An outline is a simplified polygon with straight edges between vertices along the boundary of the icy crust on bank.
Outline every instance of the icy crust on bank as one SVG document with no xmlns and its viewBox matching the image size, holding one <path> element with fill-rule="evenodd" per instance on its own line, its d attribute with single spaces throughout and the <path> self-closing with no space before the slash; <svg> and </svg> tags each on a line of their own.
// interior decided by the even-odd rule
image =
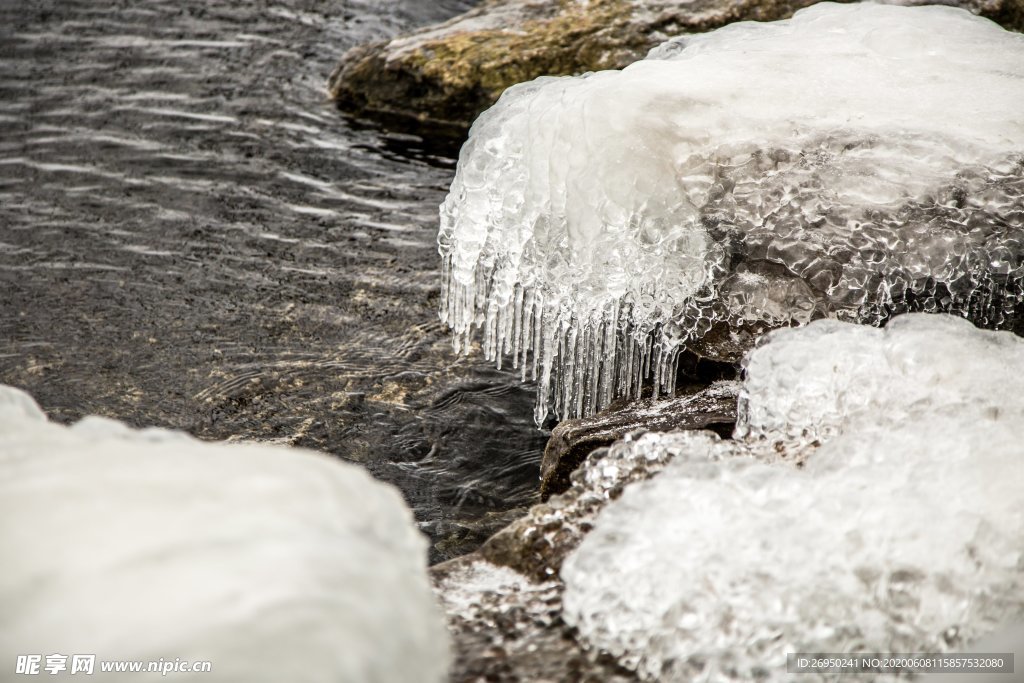
<svg viewBox="0 0 1024 683">
<path fill-rule="evenodd" d="M 398 493 L 357 468 L 308 451 L 265 446 L 202 443 L 182 434 L 155 429 L 137 431 L 103 418 L 87 418 L 70 428 L 50 423 L 26 393 L 0 386 L 0 655 L 12 666 L 17 654 L 95 653 L 99 659 L 211 661 L 213 671 L 179 679 L 215 681 L 363 681 L 385 683 L 447 680 L 448 637 L 426 576 L 426 545 Z M 95 678 L 118 677 L 101 673 L 97 664 Z"/>
<path fill-rule="evenodd" d="M 626 69 L 566 78 L 545 78 L 513 87 L 475 123 L 441 214 L 439 245 L 443 261 L 442 316 L 463 348 L 482 329 L 484 353 L 500 363 L 506 355 L 528 376 L 540 379 L 538 419 L 550 408 L 563 417 L 591 413 L 617 396 L 634 396 L 648 371 L 662 391 L 672 391 L 679 345 L 701 338 L 716 324 L 779 326 L 825 316 L 874 323 L 905 310 L 956 311 L 987 327 L 1005 326 L 1024 298 L 1024 45 L 1024 38 L 956 8 L 822 3 L 781 22 L 735 24 L 714 32 L 677 39 Z"/>
<path fill-rule="evenodd" d="M 563 565 L 565 618 L 591 646 L 608 651 L 647 680 L 784 680 L 787 652 L 956 652 L 1005 623 L 1024 619 L 1024 423 L 1024 381 L 1019 371 L 1024 341 L 1010 334 L 974 330 L 961 319 L 922 315 L 899 318 L 885 331 L 823 321 L 775 336 L 755 353 L 748 401 L 756 414 L 773 416 L 763 427 L 779 444 L 805 426 L 825 440 L 798 468 L 779 460 L 774 444 L 755 436 L 726 442 L 709 433 L 651 434 L 618 447 L 675 455 L 656 478 L 631 486 L 601 513 L 589 535 Z M 904 386 L 894 379 L 873 380 L 897 366 Z M 804 386 L 807 405 L 793 408 Z M 837 409 L 850 408 L 849 417 L 838 418 Z"/>
</svg>

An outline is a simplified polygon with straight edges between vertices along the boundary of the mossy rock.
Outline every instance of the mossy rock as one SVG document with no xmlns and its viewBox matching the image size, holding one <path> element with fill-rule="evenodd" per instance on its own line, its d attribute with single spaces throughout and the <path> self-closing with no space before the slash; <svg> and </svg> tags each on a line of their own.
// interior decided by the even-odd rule
<svg viewBox="0 0 1024 683">
<path fill-rule="evenodd" d="M 644 56 L 649 49 L 673 35 L 708 31 L 733 22 L 745 20 L 769 21 L 785 18 L 817 0 L 611 0 L 486 0 L 483 4 L 451 20 L 391 40 L 359 46 L 347 52 L 328 81 L 329 92 L 343 110 L 412 125 L 464 130 L 480 112 L 492 105 L 508 86 L 544 75 L 566 75 L 622 67 Z M 1024 30 L 1024 0 L 953 0 L 941 3 L 961 6 L 1015 30 Z M 913 0 L 908 4 L 927 4 Z"/>
</svg>

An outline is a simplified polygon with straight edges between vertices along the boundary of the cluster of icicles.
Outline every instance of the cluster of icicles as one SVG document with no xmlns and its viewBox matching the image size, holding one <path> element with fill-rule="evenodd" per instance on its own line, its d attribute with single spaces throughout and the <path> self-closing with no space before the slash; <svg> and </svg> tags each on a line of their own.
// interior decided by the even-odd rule
<svg viewBox="0 0 1024 683">
<path fill-rule="evenodd" d="M 453 329 L 454 348 L 457 353 L 469 351 L 479 330 L 483 355 L 500 369 L 509 361 L 523 379 L 538 382 L 538 397 L 535 407 L 535 420 L 541 425 L 551 411 L 561 418 L 572 418 L 595 413 L 607 407 L 616 399 L 638 397 L 646 381 L 653 385 L 653 396 L 674 395 L 679 354 L 684 338 L 670 339 L 661 323 L 644 326 L 635 324 L 630 306 L 614 300 L 582 320 L 561 301 L 547 302 L 541 290 L 516 285 L 510 301 L 503 306 L 490 298 L 491 274 L 479 268 L 475 273 L 475 286 L 462 285 L 452 278 L 451 256 L 444 256 L 442 264 L 442 296 L 440 318 Z"/>
</svg>

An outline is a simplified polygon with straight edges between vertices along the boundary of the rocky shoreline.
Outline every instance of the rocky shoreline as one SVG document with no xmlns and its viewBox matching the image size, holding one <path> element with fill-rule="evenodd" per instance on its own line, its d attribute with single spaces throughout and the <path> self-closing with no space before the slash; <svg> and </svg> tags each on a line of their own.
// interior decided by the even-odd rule
<svg viewBox="0 0 1024 683">
<path fill-rule="evenodd" d="M 838 448 L 852 448 L 827 423 L 835 416 L 808 418 L 799 410 L 769 428 L 751 427 L 761 416 L 750 405 L 757 388 L 739 377 L 736 363 L 748 363 L 767 332 L 830 317 L 882 325 L 908 311 L 953 312 L 979 325 L 1024 333 L 1024 311 L 1017 282 L 1000 270 L 967 294 L 934 279 L 866 294 L 873 269 L 847 298 L 828 299 L 838 283 L 856 277 L 842 271 L 863 256 L 875 265 L 898 253 L 935 261 L 914 235 L 902 242 L 892 236 L 903 225 L 954 226 L 968 224 L 980 235 L 1001 235 L 1003 225 L 1021 226 L 1002 198 L 988 203 L 974 195 L 1018 197 L 1020 162 L 1012 149 L 996 180 L 965 166 L 955 183 L 920 201 L 909 191 L 891 216 L 872 212 L 863 232 L 880 236 L 842 241 L 811 253 L 773 242 L 775 235 L 729 225 L 737 206 L 725 204 L 722 213 L 703 217 L 702 227 L 723 246 L 720 290 L 704 296 L 704 305 L 717 311 L 701 335 L 687 341 L 678 393 L 671 400 L 631 397 L 593 415 L 563 420 L 554 429 L 545 452 L 540 489 L 543 501 L 468 555 L 433 567 L 434 588 L 445 607 L 456 656 L 451 681 L 599 681 L 684 680 L 713 670 L 731 680 L 743 680 L 751 671 L 715 668 L 698 654 L 692 661 L 661 653 L 687 629 L 668 620 L 664 639 L 638 643 L 636 634 L 619 636 L 631 602 L 623 597 L 621 616 L 601 615 L 600 599 L 593 598 L 601 568 L 563 570 L 566 561 L 587 565 L 578 551 L 587 542 L 610 506 L 617 515 L 630 506 L 617 503 L 626 491 L 657 490 L 661 471 L 689 467 L 744 471 L 745 463 L 767 464 L 781 481 Z M 382 116 L 403 126 L 464 129 L 511 85 L 536 78 L 623 68 L 669 37 L 704 32 L 738 21 L 781 19 L 814 2 L 753 3 L 588 2 L 489 1 L 447 23 L 349 51 L 331 77 L 329 89 L 341 109 L 360 115 Z M 826 137 L 795 153 L 775 148 L 737 156 L 770 178 L 831 164 L 852 149 L 877 147 L 871 136 L 841 142 Z M 489 114 L 473 149 L 463 153 L 463 163 L 478 170 L 491 162 L 502 171 L 472 179 L 472 186 L 510 187 L 533 170 L 528 166 L 504 176 L 522 146 L 486 150 L 487 139 L 514 136 L 502 114 Z M 495 302 L 480 306 L 480 293 L 451 290 L 450 300 L 476 301 L 479 308 L 462 318 L 478 324 L 486 315 L 488 356 L 499 358 L 510 350 L 494 337 L 504 324 L 508 338 L 533 338 L 525 320 L 541 314 L 518 306 L 532 295 L 518 290 L 514 322 L 493 321 Z M 1014 30 L 1024 29 L 1024 6 L 1017 0 L 951 3 Z M 457 180 L 450 203 L 442 207 L 442 255 L 457 236 L 462 202 L 479 207 L 485 199 L 468 200 Z M 710 174 L 718 184 L 701 196 L 710 203 L 749 179 L 727 175 L 743 164 L 724 159 Z M 570 98 L 529 101 L 529 88 L 516 92 L 527 104 L 502 100 L 512 114 L 557 107 Z M 567 578 L 590 583 L 592 591 L 567 606 Z M 907 604 L 896 601 L 883 607 L 885 628 L 903 618 Z M 624 568 L 637 562 L 604 550 L 592 553 Z M 688 45 L 684 36 L 659 47 L 663 59 Z M 899 440 L 900 427 L 878 435 L 862 425 L 866 438 Z M 816 205 L 814 197 L 794 202 L 796 224 L 806 219 L 803 204 Z M 873 380 L 862 367 L 851 370 L 850 380 L 870 386 Z M 489 221 L 516 201 L 506 198 L 504 205 L 478 213 Z M 936 648 L 924 630 L 905 642 Z M 574 333 L 554 342 L 561 350 L 579 343 Z M 507 257 L 500 251 L 480 257 L 486 267 Z M 827 370 L 801 379 L 810 386 L 827 378 Z M 597 387 L 597 378 L 578 375 L 576 385 Z M 970 642 L 955 634 L 943 646 L 962 647 Z M 593 536 L 629 539 L 622 529 Z M 881 572 L 901 572 L 883 556 Z M 792 188 L 775 197 L 784 204 L 793 198 Z M 442 313 L 459 337 L 468 331 L 452 321 Z M 487 270 L 473 274 L 478 283 L 494 275 Z M 480 236 L 466 237 L 479 255 Z M 515 349 L 526 366 L 527 347 Z M 458 227 L 446 233 L 446 215 Z M 619 588 L 605 585 L 610 598 Z M 779 385 L 781 396 L 794 385 Z"/>
<path fill-rule="evenodd" d="M 173 393 L 161 410 L 212 444 L 175 432 L 90 416 L 88 388 L 60 387 L 64 410 L 44 412 L 24 391 L 0 385 L 0 544 L 11 565 L 0 580 L 5 619 L 0 651 L 24 669 L 25 652 L 101 652 L 112 657 L 216 660 L 212 681 L 278 681 L 303 670 L 311 679 L 400 683 L 603 683 L 783 680 L 788 652 L 958 652 L 987 645 L 1020 652 L 1024 605 L 1024 207 L 1024 39 L 957 9 L 832 5 L 804 9 L 785 25 L 703 34 L 736 21 L 786 18 L 812 1 L 489 0 L 457 18 L 398 38 L 353 48 L 330 79 L 340 107 L 432 133 L 462 134 L 476 115 L 502 97 L 474 128 L 441 213 L 442 287 L 430 261 L 436 174 L 402 192 L 391 175 L 363 168 L 376 194 L 356 198 L 330 185 L 349 142 L 308 144 L 250 184 L 286 177 L 289 202 L 334 193 L 332 208 L 290 204 L 295 231 L 340 233 L 339 245 L 307 244 L 272 233 L 264 218 L 282 213 L 277 197 L 256 214 L 250 263 L 263 272 L 304 272 L 311 281 L 242 278 L 184 298 L 177 306 L 228 301 L 232 319 L 247 322 L 257 303 L 267 338 L 295 349 L 265 364 L 226 327 L 192 330 L 178 308 L 138 329 L 112 317 L 105 337 L 74 337 L 66 358 L 85 345 L 112 349 L 124 364 L 83 363 L 89 373 L 167 364 L 141 389 L 107 378 L 102 390 L 127 403 Z M 43 334 L 64 324 L 53 314 L 110 299 L 110 289 L 175 271 L 158 262 L 121 282 L 38 275 L 48 296 L 9 308 L 41 310 Z M 352 226 L 337 211 L 370 211 L 362 227 L 420 237 L 414 263 L 405 237 L 377 236 L 366 262 L 351 257 Z M 557 418 L 533 489 L 542 432 L 499 406 L 524 399 L 527 377 L 539 384 L 537 424 Z M 1012 29 L 1024 28 L 1021 0 L 953 0 Z M 171 386 L 168 348 L 211 355 L 189 384 Z M 72 274 L 81 262 L 65 227 L 38 231 L 34 222 L 20 226 L 71 251 L 59 269 Z M 464 350 L 482 351 L 499 369 L 483 374 L 448 352 L 444 324 Z M 56 374 L 32 358 L 10 376 L 45 392 Z M 206 111 L 183 113 L 194 121 L 226 120 L 203 141 L 222 140 L 249 115 L 243 104 L 236 120 Z M 437 501 L 471 518 L 417 519 L 410 511 Z M 56 182 L 27 216 L 35 222 L 72 181 Z M 358 305 L 342 315 L 327 306 L 341 287 Z M 514 82 L 595 70 L 588 78 L 543 79 L 501 96 Z M 216 211 L 242 201 L 211 194 L 203 200 Z M 695 46 L 697 69 L 669 63 Z M 217 268 L 204 251 L 185 274 Z M 320 273 L 329 246 L 345 267 Z M 189 177 L 208 178 L 207 159 L 198 157 Z M 172 219 L 197 222 L 191 200 Z M 224 268 L 244 250 L 220 245 Z M 162 301 L 139 288 L 138 301 L 159 309 Z M 619 70 L 658 45 L 656 59 Z M 366 270 L 380 277 L 371 283 L 343 279 Z M 368 322 L 367 338 L 349 334 L 356 320 Z M 385 304 L 367 297 L 370 287 L 387 291 Z M 148 258 L 178 258 L 129 244 Z M 400 494 L 380 472 L 409 483 Z M 225 348 L 245 374 L 219 360 Z M 509 359 L 524 381 L 499 370 Z M 83 167 L 51 163 L 46 173 Z M 159 108 L 138 115 L 146 127 Z"/>
<path fill-rule="evenodd" d="M 711 667 L 698 653 L 692 661 L 661 663 L 649 650 L 638 659 L 602 646 L 579 629 L 578 588 L 573 605 L 567 605 L 567 582 L 578 581 L 580 557 L 582 543 L 596 544 L 592 536 L 626 540 L 633 529 L 608 532 L 611 518 L 644 514 L 670 527 L 680 519 L 654 511 L 636 498 L 649 490 L 672 491 L 674 485 L 662 481 L 692 468 L 698 487 L 720 476 L 730 492 L 734 477 L 753 470 L 752 520 L 771 515 L 778 505 L 800 503 L 758 483 L 764 476 L 810 484 L 819 478 L 850 484 L 848 496 L 871 495 L 855 478 L 892 474 L 873 459 L 923 458 L 915 471 L 934 465 L 929 449 L 941 450 L 950 467 L 988 467 L 985 453 L 1020 453 L 1020 444 L 1006 439 L 1021 414 L 1019 401 L 1012 400 L 993 412 L 987 405 L 1000 402 L 986 368 L 1024 362 L 1024 342 L 1010 333 L 983 332 L 954 317 L 917 315 L 896 318 L 891 331 L 820 321 L 804 329 L 779 332 L 744 362 L 750 377 L 742 383 L 717 383 L 682 400 L 694 411 L 666 433 L 638 430 L 590 453 L 570 477 L 572 484 L 488 540 L 477 552 L 433 567 L 430 575 L 447 616 L 454 649 L 453 683 L 488 680 L 506 683 L 688 680 Z M 830 574 L 814 575 L 816 563 L 835 564 L 834 572 L 855 571 L 871 587 L 873 572 L 892 573 L 891 582 L 910 582 L 877 599 L 882 621 L 893 633 L 892 646 L 966 651 L 979 624 L 961 623 L 941 645 L 928 639 L 928 626 L 907 640 L 900 622 L 910 613 L 933 619 L 925 574 L 933 569 L 889 548 L 873 558 L 802 558 L 798 547 L 775 548 L 766 536 L 761 550 L 726 544 L 730 529 L 745 524 L 739 516 L 722 529 L 709 563 L 752 552 L 768 573 L 777 572 L 775 551 L 812 570 L 813 581 L 831 581 Z M 977 569 L 994 577 L 1003 601 L 997 608 L 987 597 L 972 609 L 991 610 L 1006 619 L 1024 619 L 1024 603 L 1010 596 L 1024 579 L 1014 567 L 980 559 Z M 955 509 L 974 505 L 955 500 L 972 488 L 964 480 L 944 499 L 940 480 L 918 479 L 912 483 L 897 473 L 892 488 Z M 646 561 L 664 562 L 644 553 L 672 553 L 656 543 L 645 550 L 603 550 L 599 560 L 630 568 L 617 586 L 642 583 Z M 687 425 L 709 405 L 722 412 L 742 394 L 736 441 Z M 937 579 L 940 593 L 970 593 L 971 587 L 940 573 L 954 568 L 958 552 L 931 549 L 922 556 L 943 566 Z M 896 501 L 887 519 L 894 527 L 874 530 L 884 536 L 906 534 L 900 526 L 923 523 Z M 689 594 L 669 576 L 660 576 L 654 586 L 621 589 L 627 595 Z M 630 609 L 647 616 L 652 605 L 609 605 L 611 630 L 630 621 Z M 669 620 L 667 633 L 644 647 L 657 649 L 690 631 Z M 941 364 L 953 348 L 962 348 L 970 359 L 964 367 Z M 748 671 L 720 671 L 724 680 L 747 680 Z M 776 597 L 779 601 L 799 600 L 802 589 Z M 813 527 L 819 514 L 810 507 L 802 512 Z M 820 358 L 805 363 L 808 348 L 821 349 Z M 604 569 L 588 567 L 581 576 L 598 578 Z M 911 358 L 930 358 L 934 363 L 915 367 Z M 871 643 L 874 636 L 864 631 L 855 642 Z M 716 495 L 712 498 L 726 507 L 738 504 Z M 703 629 L 730 629 L 712 620 Z M 795 630 L 811 639 L 809 627 L 797 625 Z M 759 508 L 761 496 L 780 498 Z M 870 570 L 857 562 L 883 562 Z M 873 359 L 867 366 L 853 349 Z M 943 522 L 953 528 L 961 523 L 952 517 Z M 652 678 L 651 667 L 668 667 Z M 702 519 L 690 517 L 688 525 L 702 525 Z M 821 371 L 833 364 L 833 379 Z M 744 600 L 724 593 L 716 599 Z M 592 588 L 586 595 L 601 605 Z M 855 605 L 849 620 L 860 618 Z M 962 435 L 973 428 L 971 442 Z M 644 533 L 638 526 L 636 547 Z M 689 539 L 674 538 L 684 548 Z M 694 538 L 695 548 L 708 541 Z M 776 590 L 770 580 L 763 589 Z"/>
</svg>

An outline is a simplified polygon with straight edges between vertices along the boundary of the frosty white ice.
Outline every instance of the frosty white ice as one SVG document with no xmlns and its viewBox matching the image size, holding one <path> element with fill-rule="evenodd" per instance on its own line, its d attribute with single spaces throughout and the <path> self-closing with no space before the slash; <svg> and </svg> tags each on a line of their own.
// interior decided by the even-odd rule
<svg viewBox="0 0 1024 683">
<path fill-rule="evenodd" d="M 635 395 L 648 370 L 660 390 L 672 391 L 679 345 L 705 338 L 712 329 L 743 346 L 738 334 L 826 316 L 875 324 L 902 310 L 952 311 L 988 327 L 1020 326 L 1024 296 L 1024 123 L 1024 38 L 957 8 L 823 4 L 798 12 L 792 20 L 762 24 L 746 22 L 673 42 L 621 71 L 542 79 L 510 88 L 474 125 L 441 215 L 439 243 L 444 265 L 442 315 L 463 347 L 480 328 L 485 354 L 501 362 L 503 355 L 540 381 L 537 417 L 542 420 L 550 407 L 562 417 L 590 413 L 615 397 Z"/>
<path fill-rule="evenodd" d="M 262 445 L 210 444 L 159 428 L 137 431 L 103 418 L 87 418 L 69 428 L 48 422 L 31 398 L 16 389 L 0 386 L 0 553 L 5 567 L 0 575 L 0 652 L 8 676 L 18 655 L 95 654 L 99 660 L 211 661 L 210 673 L 173 674 L 181 680 L 230 681 L 305 681 L 439 682 L 446 679 L 448 638 L 426 576 L 426 543 L 397 491 L 372 479 L 362 469 L 313 452 Z M 124 674 L 101 673 L 97 667 L 93 679 L 124 680 Z"/>
<path fill-rule="evenodd" d="M 653 480 L 632 486 L 598 517 L 595 528 L 563 566 L 565 616 L 592 646 L 611 652 L 648 679 L 662 681 L 784 679 L 787 652 L 958 652 L 1007 621 L 1024 621 L 1024 521 L 1024 340 L 1007 332 L 985 332 L 953 317 L 917 315 L 898 318 L 885 330 L 824 321 L 776 333 L 749 357 L 737 442 L 722 441 L 710 433 L 651 434 L 616 447 L 644 453 L 674 451 L 674 459 Z M 807 462 L 802 469 L 785 460 L 802 450 Z"/>
</svg>

